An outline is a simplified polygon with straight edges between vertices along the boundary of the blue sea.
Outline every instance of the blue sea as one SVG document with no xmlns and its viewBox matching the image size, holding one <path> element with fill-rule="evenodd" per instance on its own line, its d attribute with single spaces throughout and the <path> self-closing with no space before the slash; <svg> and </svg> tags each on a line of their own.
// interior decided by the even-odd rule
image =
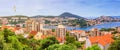
<svg viewBox="0 0 120 50">
<path fill-rule="evenodd" d="M 120 26 L 120 22 L 108 22 L 110 23 L 105 23 L 92 26 L 86 27 L 80 28 L 82 27 L 78 27 L 66 26 L 67 31 L 68 30 L 74 30 L 72 29 L 77 30 L 83 30 L 88 31 L 93 28 L 99 28 L 97 29 L 106 28 L 112 28 L 119 27 Z M 56 29 L 55 28 L 57 27 L 55 26 L 44 26 L 44 28 Z"/>
</svg>

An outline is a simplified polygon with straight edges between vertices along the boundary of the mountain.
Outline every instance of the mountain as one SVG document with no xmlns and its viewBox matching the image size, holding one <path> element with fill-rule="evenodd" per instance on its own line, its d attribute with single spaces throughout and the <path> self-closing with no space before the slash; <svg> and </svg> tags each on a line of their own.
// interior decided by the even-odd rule
<svg viewBox="0 0 120 50">
<path fill-rule="evenodd" d="M 120 16 L 110 16 L 113 18 L 120 18 Z"/>
<path fill-rule="evenodd" d="M 17 17 L 28 17 L 30 16 L 20 15 L 15 15 L 11 16 L 2 16 L 0 17 L 6 18 Z"/>
<path fill-rule="evenodd" d="M 120 19 L 120 16 L 102 16 L 97 18 L 95 19 Z"/>
<path fill-rule="evenodd" d="M 120 16 L 103 16 L 99 17 L 93 20 L 102 21 L 109 22 L 114 21 L 112 22 L 120 21 Z"/>
<path fill-rule="evenodd" d="M 60 15 L 59 16 L 63 18 L 67 18 L 72 17 L 77 18 L 81 18 L 85 19 L 82 17 L 74 14 L 67 12 L 65 12 Z"/>
<path fill-rule="evenodd" d="M 40 17 L 46 17 L 42 15 L 38 15 L 34 16 L 31 16 L 35 18 Z"/>
<path fill-rule="evenodd" d="M 44 17 L 48 18 L 59 17 L 57 16 L 50 16 L 52 15 L 48 16 L 41 15 L 37 15 L 35 16 L 31 16 L 34 18 Z"/>
</svg>

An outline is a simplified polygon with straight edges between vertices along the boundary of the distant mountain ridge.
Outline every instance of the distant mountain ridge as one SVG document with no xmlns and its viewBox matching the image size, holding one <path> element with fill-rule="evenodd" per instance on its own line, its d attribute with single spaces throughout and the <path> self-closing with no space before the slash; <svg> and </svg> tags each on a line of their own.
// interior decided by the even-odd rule
<svg viewBox="0 0 120 50">
<path fill-rule="evenodd" d="M 120 18 L 120 16 L 111 16 L 109 17 L 116 18 Z"/>
<path fill-rule="evenodd" d="M 97 18 L 96 18 L 93 20 L 104 22 L 119 22 L 120 20 L 120 16 L 102 16 Z"/>
<path fill-rule="evenodd" d="M 3 17 L 9 17 L 7 18 L 14 17 L 27 17 L 29 16 L 21 15 L 13 15 L 11 16 L 0 16 Z"/>
<path fill-rule="evenodd" d="M 68 18 L 78 18 L 85 19 L 85 18 L 74 14 L 67 12 L 65 12 L 57 16 L 45 16 L 41 15 L 33 16 L 31 17 L 55 17 Z"/>
<path fill-rule="evenodd" d="M 65 12 L 60 15 L 59 16 L 63 18 L 67 18 L 71 17 L 78 18 L 84 18 L 82 17 L 74 14 L 67 12 Z"/>
<path fill-rule="evenodd" d="M 101 16 L 97 18 L 94 19 L 109 19 L 107 18 L 112 19 L 120 19 L 120 16 Z"/>
</svg>

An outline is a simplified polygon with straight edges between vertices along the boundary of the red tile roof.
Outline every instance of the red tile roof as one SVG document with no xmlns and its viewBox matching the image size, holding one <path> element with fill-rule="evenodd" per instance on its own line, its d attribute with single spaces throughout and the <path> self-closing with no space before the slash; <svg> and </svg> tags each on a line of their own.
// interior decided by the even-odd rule
<svg viewBox="0 0 120 50">
<path fill-rule="evenodd" d="M 44 35 L 43 35 L 40 37 L 43 39 L 48 37 Z"/>
<path fill-rule="evenodd" d="M 83 30 L 73 30 L 69 32 L 79 33 L 86 32 Z"/>
<path fill-rule="evenodd" d="M 37 31 L 32 31 L 31 30 L 30 35 L 34 35 L 33 36 L 37 34 Z"/>
<path fill-rule="evenodd" d="M 111 38 L 113 36 L 111 34 L 107 34 L 103 36 L 89 37 L 91 38 L 89 38 L 92 44 L 97 43 L 102 44 L 100 45 L 104 46 L 113 42 L 115 41 Z"/>
<path fill-rule="evenodd" d="M 55 38 L 60 42 L 64 41 L 63 40 L 62 38 L 58 37 Z"/>
<path fill-rule="evenodd" d="M 4 25 L 0 28 L 4 28 L 2 29 L 6 28 L 10 28 L 12 26 L 6 26 Z"/>
</svg>

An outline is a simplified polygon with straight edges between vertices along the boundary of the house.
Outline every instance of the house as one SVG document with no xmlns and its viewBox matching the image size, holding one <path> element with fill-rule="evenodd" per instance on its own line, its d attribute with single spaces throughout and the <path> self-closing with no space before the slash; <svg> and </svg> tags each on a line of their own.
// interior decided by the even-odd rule
<svg viewBox="0 0 120 50">
<path fill-rule="evenodd" d="M 112 40 L 112 35 L 110 34 L 105 34 L 107 35 L 100 36 L 96 36 L 88 37 L 86 40 L 86 48 L 90 47 L 95 44 L 97 44 L 101 49 L 102 50 L 107 50 L 109 46 L 112 42 L 114 42 L 113 38 Z"/>
<path fill-rule="evenodd" d="M 21 29 L 20 25 L 16 25 L 14 29 L 14 31 L 16 35 L 20 34 L 24 34 L 24 32 L 22 28 Z"/>
<path fill-rule="evenodd" d="M 70 32 L 70 36 L 72 36 L 76 37 L 78 41 L 85 41 L 86 39 L 86 35 L 85 31 L 81 30 L 73 30 L 71 31 Z"/>
<path fill-rule="evenodd" d="M 38 40 L 42 39 L 43 36 L 41 32 L 38 32 L 34 37 L 34 39 Z"/>
<path fill-rule="evenodd" d="M 20 34 L 24 34 L 24 31 L 21 29 L 16 29 L 15 32 L 16 35 Z"/>
<path fill-rule="evenodd" d="M 94 28 L 93 27 L 90 31 L 90 36 L 98 36 L 102 35 L 99 30 L 100 29 Z"/>
</svg>

